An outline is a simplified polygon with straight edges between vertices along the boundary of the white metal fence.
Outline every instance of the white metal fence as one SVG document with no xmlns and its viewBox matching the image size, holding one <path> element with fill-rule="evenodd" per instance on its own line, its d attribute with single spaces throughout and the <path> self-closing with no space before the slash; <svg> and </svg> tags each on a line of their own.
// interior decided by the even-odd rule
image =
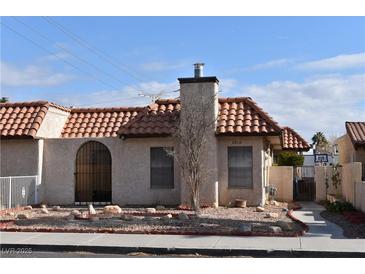
<svg viewBox="0 0 365 274">
<path fill-rule="evenodd" d="M 12 176 L 8 177 L 0 177 L 0 209 L 17 207 L 20 206 L 24 206 L 38 203 L 37 202 L 38 182 L 38 176 Z"/>
</svg>

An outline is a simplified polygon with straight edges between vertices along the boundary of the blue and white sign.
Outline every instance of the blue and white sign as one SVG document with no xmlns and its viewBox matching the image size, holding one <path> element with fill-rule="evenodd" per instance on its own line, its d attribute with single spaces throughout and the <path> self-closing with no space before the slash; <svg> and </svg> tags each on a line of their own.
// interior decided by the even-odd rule
<svg viewBox="0 0 365 274">
<path fill-rule="evenodd" d="M 328 161 L 328 155 L 326 154 L 315 154 L 314 160 L 317 164 L 318 162 L 321 163 L 327 163 Z"/>
</svg>

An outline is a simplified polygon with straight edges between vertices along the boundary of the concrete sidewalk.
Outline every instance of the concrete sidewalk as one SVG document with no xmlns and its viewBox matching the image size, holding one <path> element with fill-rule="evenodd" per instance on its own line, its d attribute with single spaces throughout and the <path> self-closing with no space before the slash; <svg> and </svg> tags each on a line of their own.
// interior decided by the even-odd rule
<svg viewBox="0 0 365 274">
<path fill-rule="evenodd" d="M 94 250 L 101 252 L 110 252 L 137 251 L 150 252 L 154 250 L 161 252 L 171 250 L 186 252 L 200 252 L 220 254 L 228 254 L 250 252 L 317 252 L 353 254 L 360 256 L 365 257 L 365 239 L 345 239 L 342 235 L 342 229 L 335 225 L 324 220 L 318 213 L 324 209 L 313 203 L 305 203 L 302 210 L 295 212 L 296 217 L 304 221 L 309 225 L 310 229 L 309 233 L 302 237 L 256 237 L 210 236 L 170 235 L 149 235 L 127 234 L 97 234 L 75 233 L 47 233 L 25 232 L 0 232 L 0 241 L 2 248 L 15 247 L 23 247 L 25 246 L 34 248 L 60 250 L 64 249 L 71 250 L 81 250 L 85 251 Z"/>
</svg>

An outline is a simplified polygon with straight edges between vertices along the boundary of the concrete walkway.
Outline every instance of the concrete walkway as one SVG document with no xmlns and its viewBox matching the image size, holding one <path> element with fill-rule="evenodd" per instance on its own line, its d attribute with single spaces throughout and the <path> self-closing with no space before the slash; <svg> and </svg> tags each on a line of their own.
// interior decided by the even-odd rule
<svg viewBox="0 0 365 274">
<path fill-rule="evenodd" d="M 324 209 L 315 203 L 303 203 L 302 210 L 295 212 L 295 216 L 308 224 L 310 228 L 309 233 L 302 237 L 265 237 L 207 236 L 169 235 L 108 234 L 64 233 L 8 232 L 0 232 L 0 242 L 3 247 L 18 247 L 23 246 L 34 247 L 41 247 L 46 250 L 49 249 L 65 249 L 79 250 L 77 249 L 90 250 L 95 249 L 99 251 L 125 251 L 129 249 L 133 251 L 140 250 L 148 251 L 157 250 L 191 250 L 194 252 L 204 251 L 205 252 L 214 251 L 218 252 L 261 251 L 270 252 L 274 251 L 299 252 L 323 252 L 358 253 L 365 257 L 365 239 L 345 239 L 342 235 L 342 229 L 336 225 L 324 220 L 319 214 Z"/>
<path fill-rule="evenodd" d="M 309 226 L 309 230 L 304 237 L 323 237 L 335 239 L 346 239 L 343 235 L 343 229 L 337 225 L 328 221 L 321 217 L 320 213 L 326 209 L 324 207 L 314 202 L 300 202 L 302 209 L 297 211 L 293 211 L 293 216 L 305 223 Z"/>
</svg>

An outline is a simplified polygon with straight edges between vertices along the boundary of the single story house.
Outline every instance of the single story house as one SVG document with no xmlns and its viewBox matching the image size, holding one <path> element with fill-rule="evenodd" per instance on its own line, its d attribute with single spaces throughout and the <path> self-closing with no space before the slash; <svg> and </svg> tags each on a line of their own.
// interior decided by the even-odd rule
<svg viewBox="0 0 365 274">
<path fill-rule="evenodd" d="M 39 196 L 41 201 L 51 204 L 68 204 L 87 202 L 110 202 L 123 205 L 152 205 L 156 204 L 173 205 L 189 203 L 189 195 L 182 178 L 179 165 L 174 158 L 168 155 L 165 148 L 169 148 L 178 151 L 179 145 L 174 137 L 174 132 L 192 119 L 186 116 L 187 110 L 202 104 L 209 107 L 204 118 L 199 112 L 193 112 L 193 119 L 215 119 L 214 125 L 206 132 L 207 147 L 204 151 L 204 166 L 211 171 L 201 189 L 201 203 L 205 205 L 219 204 L 224 205 L 238 198 L 247 200 L 250 205 L 264 204 L 266 198 L 265 187 L 269 184 L 268 172 L 273 160 L 273 152 L 287 149 L 298 151 L 309 149 L 309 145 L 294 130 L 281 126 L 249 97 L 225 98 L 218 98 L 219 80 L 215 77 L 204 77 L 199 70 L 195 77 L 179 78 L 180 88 L 180 97 L 175 99 L 160 99 L 145 107 L 81 108 L 69 108 L 45 101 L 1 103 L 0 116 L 1 176 L 37 175 L 41 184 Z"/>
</svg>

